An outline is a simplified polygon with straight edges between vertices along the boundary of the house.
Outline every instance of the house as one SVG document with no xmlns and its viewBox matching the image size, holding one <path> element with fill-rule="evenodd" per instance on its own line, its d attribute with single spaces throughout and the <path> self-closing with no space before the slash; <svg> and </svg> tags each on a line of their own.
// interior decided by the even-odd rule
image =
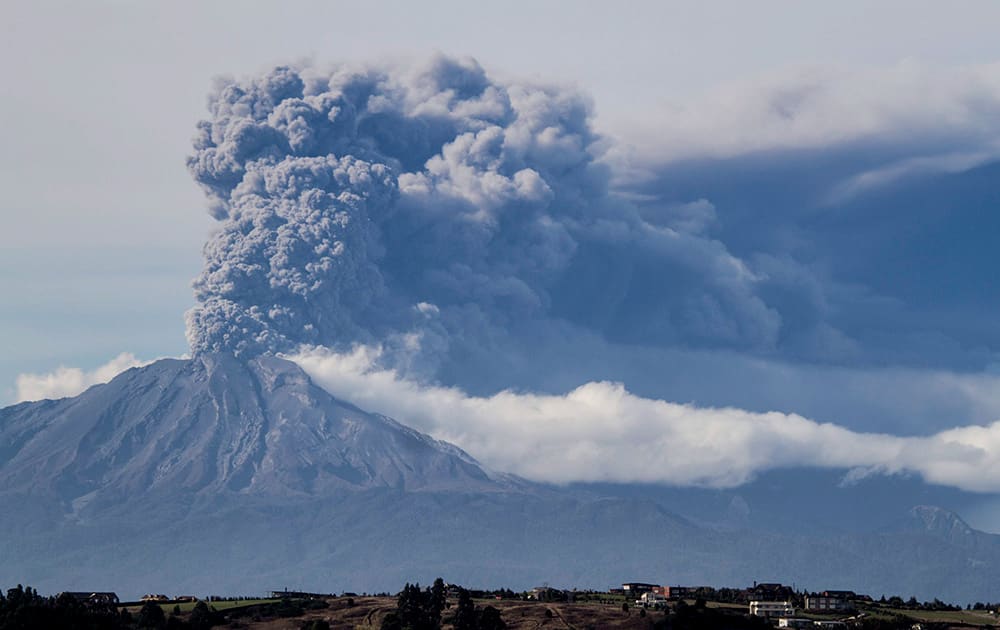
<svg viewBox="0 0 1000 630">
<path fill-rule="evenodd" d="M 822 628 L 834 630 L 846 628 L 847 624 L 841 621 L 815 620 L 800 618 L 778 618 L 778 628 L 796 628 L 801 630 L 806 629 L 812 630 Z"/>
<path fill-rule="evenodd" d="M 166 602 L 171 600 L 165 594 L 146 594 L 141 597 L 139 601 L 146 602 Z"/>
<path fill-rule="evenodd" d="M 794 595 L 794 591 L 791 587 L 783 585 L 779 583 L 760 583 L 754 582 L 753 586 L 747 589 L 748 596 L 751 600 L 766 601 L 775 601 L 788 600 Z"/>
<path fill-rule="evenodd" d="M 850 591 L 823 591 L 823 592 L 806 596 L 805 601 L 805 609 L 811 611 L 835 611 L 839 612 L 844 611 L 849 611 L 854 609 L 854 604 L 855 594 Z"/>
<path fill-rule="evenodd" d="M 794 614 L 794 608 L 789 601 L 768 601 L 754 600 L 749 602 L 749 613 L 751 616 L 766 617 L 792 617 Z"/>
<path fill-rule="evenodd" d="M 635 582 L 631 583 L 622 583 L 622 589 L 626 597 L 639 597 L 643 593 L 652 591 L 652 589 L 660 587 L 658 586 L 660 585 L 648 583 Z"/>
<path fill-rule="evenodd" d="M 548 586 L 533 587 L 527 596 L 529 600 L 536 600 L 541 602 L 566 601 L 568 597 L 568 592 Z"/>
<path fill-rule="evenodd" d="M 665 586 L 663 588 L 665 596 L 670 599 L 694 599 L 698 597 L 698 592 L 701 590 L 708 590 L 708 587 L 694 586 Z"/>
<path fill-rule="evenodd" d="M 90 605 L 105 605 L 110 604 L 115 605 L 119 604 L 119 599 L 116 593 L 112 592 L 64 592 L 59 595 L 68 595 L 83 603 Z"/>
<path fill-rule="evenodd" d="M 290 591 L 286 589 L 280 591 L 271 591 L 271 599 L 281 599 L 285 598 L 300 599 L 320 599 L 330 597 L 330 594 L 313 593 L 297 591 Z"/>
<path fill-rule="evenodd" d="M 804 618 L 794 618 L 782 617 L 778 619 L 778 628 L 808 629 L 813 627 L 813 620 Z"/>
<path fill-rule="evenodd" d="M 847 590 L 824 590 L 821 594 L 825 596 L 832 597 L 838 597 L 844 599 L 853 600 L 859 598 L 859 597 L 855 592 Z"/>
</svg>

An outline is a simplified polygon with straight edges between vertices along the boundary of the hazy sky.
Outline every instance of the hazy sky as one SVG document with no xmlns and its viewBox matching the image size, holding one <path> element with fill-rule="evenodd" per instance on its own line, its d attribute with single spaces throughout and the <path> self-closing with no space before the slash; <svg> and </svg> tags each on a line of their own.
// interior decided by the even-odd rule
<svg viewBox="0 0 1000 630">
<path fill-rule="evenodd" d="M 255 75 L 281 63 L 405 62 L 438 54 L 475 58 L 495 81 L 554 83 L 592 98 L 596 130 L 618 140 L 606 156 L 623 191 L 645 202 L 643 214 L 684 207 L 686 229 L 704 220 L 714 225 L 704 241 L 775 281 L 752 295 L 780 315 L 781 332 L 760 332 L 768 317 L 752 319 L 753 331 L 715 344 L 704 331 L 640 356 L 622 349 L 643 340 L 628 338 L 629 323 L 583 324 L 619 359 L 571 358 L 586 367 L 561 379 L 518 370 L 515 387 L 565 391 L 588 378 L 614 378 L 645 395 L 764 411 L 774 409 L 901 433 L 919 433 L 1000 418 L 994 357 L 1000 342 L 994 320 L 992 173 L 979 171 L 997 157 L 1000 47 L 995 34 L 1000 5 L 990 2 L 845 2 L 505 3 L 488 7 L 475 3 L 143 3 L 125 1 L 80 3 L 6 2 L 0 10 L 0 66 L 6 84 L 0 150 L 3 228 L 0 232 L 0 402 L 13 402 L 17 374 L 49 372 L 61 364 L 91 370 L 125 351 L 147 359 L 187 352 L 182 314 L 195 303 L 190 284 L 202 268 L 200 251 L 215 223 L 205 211 L 208 203 L 184 164 L 215 77 Z M 972 197 L 944 218 L 934 200 L 956 200 L 956 190 Z M 928 173 L 950 176 L 924 191 L 905 178 Z M 485 374 L 469 389 L 496 390 L 496 375 Z M 694 367 L 651 377 L 666 360 Z M 831 383 L 857 398 L 855 406 L 828 392 Z M 895 217 L 910 220 L 898 237 Z"/>
</svg>

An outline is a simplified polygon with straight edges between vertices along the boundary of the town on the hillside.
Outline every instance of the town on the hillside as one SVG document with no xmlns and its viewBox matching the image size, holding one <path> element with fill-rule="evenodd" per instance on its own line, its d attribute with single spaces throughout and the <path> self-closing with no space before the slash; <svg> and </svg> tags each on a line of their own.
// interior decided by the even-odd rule
<svg viewBox="0 0 1000 630">
<path fill-rule="evenodd" d="M 321 593 L 283 588 L 258 596 L 210 596 L 147 594 L 133 601 L 121 601 L 117 593 L 102 591 L 72 591 L 46 597 L 23 585 L 0 593 L 0 628 L 83 628 L 108 629 L 203 630 L 214 627 L 302 630 L 454 630 L 553 629 L 586 630 L 604 628 L 691 630 L 714 628 L 760 630 L 767 628 L 897 630 L 1000 627 L 997 604 L 979 602 L 962 607 L 937 600 L 921 602 L 914 597 L 873 597 L 848 590 L 805 591 L 782 583 L 756 582 L 745 588 L 669 585 L 630 581 L 604 591 L 555 588 L 546 584 L 526 591 L 466 589 L 438 578 L 430 587 L 407 583 L 399 593 Z"/>
<path fill-rule="evenodd" d="M 622 583 L 621 589 L 609 589 L 614 593 L 620 593 L 627 599 L 634 599 L 635 605 L 658 610 L 667 607 L 670 601 L 693 600 L 713 601 L 719 603 L 746 604 L 748 616 L 773 620 L 778 627 L 801 628 L 846 628 L 849 622 L 862 618 L 864 613 L 856 613 L 856 602 L 873 603 L 872 597 L 845 590 L 832 590 L 799 593 L 792 587 L 777 583 L 754 583 L 751 587 L 740 589 L 717 589 L 705 586 L 675 586 L 636 582 Z M 797 612 L 815 615 L 841 615 L 841 619 L 797 617 Z"/>
</svg>

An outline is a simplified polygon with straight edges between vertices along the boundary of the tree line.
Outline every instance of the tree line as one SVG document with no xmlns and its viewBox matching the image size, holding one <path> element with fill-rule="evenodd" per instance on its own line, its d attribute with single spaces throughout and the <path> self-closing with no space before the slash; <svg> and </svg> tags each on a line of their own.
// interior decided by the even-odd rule
<svg viewBox="0 0 1000 630">
<path fill-rule="evenodd" d="M 449 623 L 457 630 L 506 630 L 507 626 L 498 610 L 493 606 L 477 607 L 469 590 L 457 586 L 457 601 L 453 609 L 447 601 L 447 592 L 443 579 L 437 578 L 431 587 L 421 589 L 419 584 L 406 584 L 398 595 L 396 608 L 384 617 L 381 626 L 381 630 L 439 630 L 444 622 Z"/>
<path fill-rule="evenodd" d="M 147 601 L 135 615 L 111 602 L 84 602 L 67 593 L 54 596 L 42 596 L 34 589 L 20 585 L 0 594 L 0 630 L 26 630 L 40 628 L 72 628 L 76 630 L 206 630 L 223 622 L 222 616 L 203 601 L 198 601 L 186 619 L 181 619 L 179 607 L 175 607 L 171 614 L 167 615 L 159 604 Z"/>
</svg>

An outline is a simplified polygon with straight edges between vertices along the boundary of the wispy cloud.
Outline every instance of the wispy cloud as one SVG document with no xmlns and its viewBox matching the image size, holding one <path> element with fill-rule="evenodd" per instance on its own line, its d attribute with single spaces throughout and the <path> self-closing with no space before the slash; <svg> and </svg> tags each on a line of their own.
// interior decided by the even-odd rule
<svg viewBox="0 0 1000 630">
<path fill-rule="evenodd" d="M 118 374 L 127 369 L 146 365 L 152 362 L 140 360 L 130 353 L 123 352 L 108 362 L 90 371 L 74 367 L 60 366 L 52 372 L 40 374 L 28 373 L 19 375 L 16 380 L 16 402 L 63 398 L 77 395 L 91 386 L 108 382 Z"/>
<path fill-rule="evenodd" d="M 668 161 L 707 158 L 724 158 L 753 152 L 796 149 L 827 148 L 840 144 L 873 141 L 911 145 L 927 143 L 967 148 L 992 143 L 1000 136 L 997 114 L 1000 109 L 1000 64 L 940 68 L 909 61 L 890 66 L 875 66 L 867 69 L 830 65 L 796 66 L 726 84 L 700 95 L 686 95 L 685 102 L 665 105 L 656 115 L 636 117 L 622 127 L 621 134 L 642 157 Z"/>
<path fill-rule="evenodd" d="M 970 152 L 948 152 L 940 154 L 912 157 L 900 160 L 854 175 L 835 187 L 829 196 L 828 201 L 835 204 L 842 203 L 859 194 L 893 183 L 906 177 L 939 173 L 956 173 L 968 170 L 997 159 L 1000 155 L 1000 141 L 995 146 L 987 147 L 982 150 Z"/>
</svg>

